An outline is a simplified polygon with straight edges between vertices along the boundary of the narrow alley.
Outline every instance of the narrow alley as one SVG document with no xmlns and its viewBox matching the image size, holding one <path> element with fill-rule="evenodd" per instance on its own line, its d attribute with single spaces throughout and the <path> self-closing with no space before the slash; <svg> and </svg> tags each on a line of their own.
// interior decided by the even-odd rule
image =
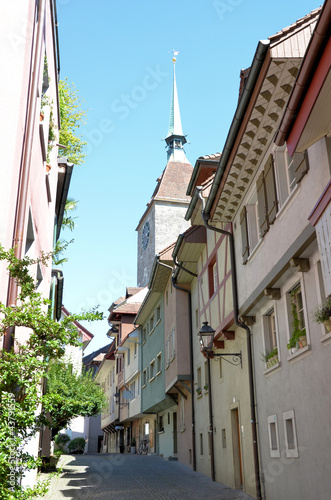
<svg viewBox="0 0 331 500">
<path fill-rule="evenodd" d="M 157 456 L 144 456 L 125 454 L 96 454 L 94 455 L 63 455 L 59 464 L 62 468 L 62 472 L 59 476 L 52 479 L 50 489 L 44 500 L 77 499 L 92 499 L 141 500 L 182 499 L 199 500 L 204 497 L 210 500 L 217 499 L 248 500 L 253 498 L 241 491 L 231 489 L 217 482 L 212 482 L 211 479 L 198 472 L 194 472 L 186 466 L 174 461 L 169 461 Z"/>
</svg>

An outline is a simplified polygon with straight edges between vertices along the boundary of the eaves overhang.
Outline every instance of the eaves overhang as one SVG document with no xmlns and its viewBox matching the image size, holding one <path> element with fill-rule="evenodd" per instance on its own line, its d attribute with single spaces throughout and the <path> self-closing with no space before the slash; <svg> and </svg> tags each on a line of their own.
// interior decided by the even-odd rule
<svg viewBox="0 0 331 500">
<path fill-rule="evenodd" d="M 223 172 L 223 176 L 217 194 L 214 199 L 211 214 L 213 220 L 228 222 L 232 221 L 239 208 L 240 204 L 272 142 L 281 118 L 283 111 L 292 89 L 301 63 L 301 58 L 271 58 L 255 95 L 252 105 L 248 110 L 238 133 L 236 142 L 229 157 L 229 161 Z M 206 204 L 206 212 L 209 199 Z"/>
<path fill-rule="evenodd" d="M 265 40 L 259 42 L 247 80 L 246 84 L 241 96 L 223 149 L 219 165 L 216 172 L 209 197 L 208 197 L 205 209 L 205 213 L 209 214 L 210 213 L 227 164 L 239 130 L 248 106 L 261 70 L 267 56 L 270 45 L 270 40 Z"/>
<path fill-rule="evenodd" d="M 203 156 L 198 158 L 195 164 L 189 183 L 186 194 L 191 197 L 197 183 L 200 184 L 206 180 L 210 175 L 216 171 L 220 160 L 221 154 L 217 152 L 216 154 Z"/>
<path fill-rule="evenodd" d="M 309 97 L 308 108 L 308 113 L 302 113 L 304 101 L 308 96 L 308 92 L 313 85 L 313 81 L 317 76 L 317 70 L 321 64 L 322 57 L 325 55 L 327 47 L 330 43 L 331 13 L 331 0 L 326 0 L 321 10 L 315 29 L 308 46 L 299 71 L 296 82 L 294 86 L 276 135 L 275 143 L 281 147 L 288 139 L 294 125 L 300 121 L 300 132 L 296 131 L 296 140 L 291 142 L 288 146 L 289 152 L 292 155 L 297 147 L 303 129 L 309 116 L 312 107 L 319 94 L 320 89 L 319 85 L 314 84 L 315 89 L 315 93 L 312 91 Z M 326 56 L 328 65 L 322 61 L 329 75 L 330 63 L 330 52 Z M 300 114 L 306 115 L 301 117 Z M 300 152 L 302 148 L 299 147 Z"/>
<path fill-rule="evenodd" d="M 160 261 L 160 255 L 156 255 L 154 260 L 153 265 L 151 272 L 150 279 L 148 287 L 149 289 L 147 295 L 146 295 L 134 320 L 134 324 L 141 325 L 145 322 L 147 318 L 154 306 L 156 301 L 160 298 L 161 295 L 165 290 L 171 274 L 172 272 L 172 266 L 170 265 L 172 261 Z"/>
</svg>

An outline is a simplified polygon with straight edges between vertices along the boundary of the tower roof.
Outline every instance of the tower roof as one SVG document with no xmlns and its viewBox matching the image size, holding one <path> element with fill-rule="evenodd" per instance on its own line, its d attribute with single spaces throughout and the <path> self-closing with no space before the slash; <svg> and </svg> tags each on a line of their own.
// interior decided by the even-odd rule
<svg viewBox="0 0 331 500">
<path fill-rule="evenodd" d="M 174 59 L 173 82 L 173 86 L 172 93 L 170 111 L 169 128 L 168 132 L 167 137 L 168 138 L 173 135 L 180 136 L 184 137 L 182 129 L 178 97 L 176 81 L 175 68 L 175 57 Z"/>
<path fill-rule="evenodd" d="M 168 162 L 170 161 L 182 163 L 189 163 L 186 157 L 183 145 L 187 142 L 182 130 L 181 120 L 179 106 L 177 89 L 176 80 L 175 68 L 176 58 L 172 58 L 174 66 L 173 73 L 173 85 L 170 110 L 169 128 L 167 136 L 165 139 L 167 146 L 167 156 Z"/>
</svg>

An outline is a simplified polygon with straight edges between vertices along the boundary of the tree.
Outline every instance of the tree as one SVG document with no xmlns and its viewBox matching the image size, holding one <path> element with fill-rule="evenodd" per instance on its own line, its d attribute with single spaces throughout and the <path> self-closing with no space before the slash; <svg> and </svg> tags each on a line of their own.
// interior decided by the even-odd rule
<svg viewBox="0 0 331 500">
<path fill-rule="evenodd" d="M 0 302 L 0 338 L 11 327 L 26 327 L 29 331 L 29 337 L 22 346 L 16 338 L 14 348 L 9 352 L 0 350 L 0 394 L 1 398 L 0 415 L 0 500 L 27 499 L 45 492 L 46 486 L 38 484 L 32 489 L 23 490 L 19 482 L 26 471 L 37 467 L 41 462 L 25 450 L 30 438 L 36 434 L 46 419 L 43 408 L 44 404 L 48 404 L 47 396 L 41 389 L 41 381 L 47 374 L 49 363 L 64 356 L 66 345 L 80 346 L 77 329 L 74 322 L 84 320 L 91 321 L 102 319 L 103 315 L 94 309 L 80 314 L 74 314 L 66 317 L 59 323 L 52 319 L 49 310 L 49 301 L 36 292 L 34 281 L 29 271 L 30 266 L 41 262 L 46 264 L 51 255 L 42 255 L 39 260 L 26 257 L 19 259 L 15 257 L 13 249 L 6 251 L 0 244 L 0 261 L 6 261 L 9 274 L 16 282 L 20 290 L 16 306 L 7 306 Z"/>
<path fill-rule="evenodd" d="M 100 413 L 106 403 L 106 399 L 102 389 L 94 380 L 90 371 L 81 373 L 77 373 L 71 364 L 56 360 L 51 363 L 46 376 L 47 380 L 47 387 L 44 399 L 44 409 L 50 413 L 50 425 L 54 430 L 54 434 L 67 427 L 72 419 L 78 416 L 95 416 Z"/>
<path fill-rule="evenodd" d="M 87 143 L 82 140 L 82 135 L 77 132 L 80 126 L 86 122 L 84 120 L 87 114 L 87 111 L 81 109 L 81 102 L 79 99 L 78 92 L 74 84 L 69 85 L 67 78 L 64 80 L 59 80 L 59 96 L 60 122 L 59 141 L 61 145 L 65 146 L 65 156 L 69 159 L 67 160 L 77 165 L 78 165 L 84 162 L 85 155 L 83 151 L 84 147 Z"/>
</svg>

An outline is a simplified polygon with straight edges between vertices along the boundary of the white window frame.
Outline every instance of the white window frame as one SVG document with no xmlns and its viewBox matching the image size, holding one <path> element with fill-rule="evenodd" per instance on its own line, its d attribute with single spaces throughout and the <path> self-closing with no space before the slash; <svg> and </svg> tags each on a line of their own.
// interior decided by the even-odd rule
<svg viewBox="0 0 331 500">
<path fill-rule="evenodd" d="M 284 433 L 285 437 L 286 455 L 287 458 L 298 458 L 299 456 L 298 446 L 297 441 L 296 426 L 294 410 L 289 410 L 283 413 Z M 293 442 L 289 443 L 289 439 L 287 425 L 287 421 L 291 421 L 292 428 L 293 434 Z"/>
<path fill-rule="evenodd" d="M 149 372 L 150 377 L 149 380 L 150 382 L 154 380 L 155 378 L 155 357 L 150 363 L 150 374 Z"/>
<path fill-rule="evenodd" d="M 280 456 L 279 436 L 278 427 L 277 416 L 275 413 L 274 415 L 270 415 L 267 420 L 268 424 L 269 445 L 270 455 L 273 458 L 279 458 Z M 272 429 L 270 427 L 274 425 L 275 434 L 274 436 L 276 440 L 276 447 L 273 448 Z"/>
<path fill-rule="evenodd" d="M 275 330 L 276 344 L 278 351 L 278 363 L 271 368 L 275 368 L 279 366 L 280 360 L 280 349 L 278 319 L 278 307 L 277 301 L 270 301 L 261 311 L 261 321 L 262 327 L 263 345 L 264 353 L 269 352 L 274 348 L 270 345 L 269 338 L 271 337 L 270 332 L 270 314 L 273 310 L 274 315 L 275 325 Z M 267 368 L 267 364 L 265 361 L 265 365 Z M 270 370 L 270 368 L 267 369 Z"/>
<path fill-rule="evenodd" d="M 156 376 L 158 376 L 162 371 L 162 352 L 160 352 L 157 354 L 156 361 Z"/>
<path fill-rule="evenodd" d="M 310 338 L 308 324 L 309 326 L 308 317 L 308 311 L 306 297 L 304 272 L 300 276 L 297 272 L 296 275 L 288 282 L 284 288 L 285 301 L 287 321 L 286 322 L 287 336 L 287 340 L 286 344 L 288 343 L 291 337 L 292 332 L 291 331 L 292 327 L 291 325 L 292 321 L 291 300 L 291 292 L 299 283 L 301 287 L 302 300 L 303 304 L 303 312 L 306 332 L 307 346 L 299 350 L 295 353 L 289 356 L 295 356 L 302 353 L 307 351 L 310 347 Z"/>
</svg>

